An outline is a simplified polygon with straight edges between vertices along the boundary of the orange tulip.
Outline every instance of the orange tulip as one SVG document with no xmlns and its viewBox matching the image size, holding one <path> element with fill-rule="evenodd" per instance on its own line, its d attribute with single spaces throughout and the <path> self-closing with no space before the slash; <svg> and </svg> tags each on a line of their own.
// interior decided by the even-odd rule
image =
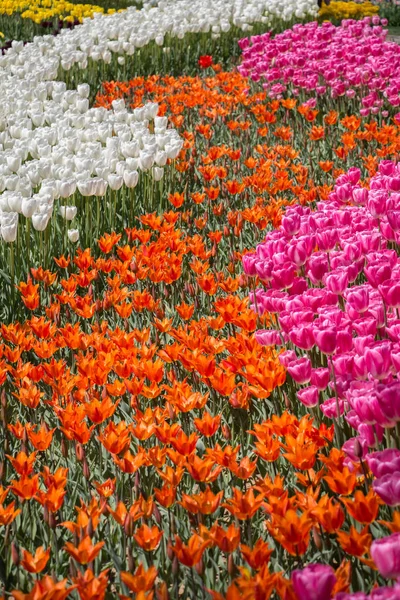
<svg viewBox="0 0 400 600">
<path fill-rule="evenodd" d="M 19 480 L 11 480 L 10 490 L 20 498 L 23 500 L 29 500 L 34 497 L 37 492 L 39 488 L 39 475 L 34 475 L 30 478 L 26 476 L 22 476 Z"/>
<path fill-rule="evenodd" d="M 19 452 L 15 458 L 9 455 L 6 455 L 10 461 L 13 467 L 17 472 L 21 476 L 27 476 L 31 474 L 33 470 L 33 466 L 35 462 L 36 458 L 37 452 L 32 452 L 29 456 L 24 452 Z"/>
<path fill-rule="evenodd" d="M 0 503 L 0 526 L 2 525 L 6 526 L 13 522 L 16 517 L 21 511 L 21 509 L 15 509 L 15 500 L 8 505 L 8 506 L 4 507 L 2 503 Z"/>
<path fill-rule="evenodd" d="M 194 514 L 200 513 L 203 514 L 211 514 L 215 512 L 219 506 L 224 493 L 222 490 L 214 495 L 209 486 L 207 486 L 206 490 L 196 495 L 192 495 L 182 494 L 182 500 L 180 503 L 185 509 Z"/>
<path fill-rule="evenodd" d="M 353 518 L 360 523 L 365 524 L 370 524 L 376 520 L 379 510 L 380 503 L 382 503 L 372 488 L 366 496 L 361 490 L 356 490 L 353 498 L 343 498 L 342 501 L 350 515 Z"/>
<path fill-rule="evenodd" d="M 78 575 L 72 580 L 76 585 L 79 595 L 81 600 L 104 600 L 108 584 L 108 569 L 101 572 L 99 576 L 95 576 L 91 569 L 87 569 L 84 574 L 78 571 Z"/>
<path fill-rule="evenodd" d="M 63 600 L 76 588 L 76 584 L 67 588 L 67 579 L 56 582 L 51 576 L 46 575 L 40 580 L 36 581 L 34 586 L 29 594 L 25 594 L 19 591 L 13 591 L 12 596 L 17 600 L 35 600 L 39 598 L 42 600 Z"/>
<path fill-rule="evenodd" d="M 267 523 L 267 528 L 270 533 L 283 547 L 290 554 L 294 556 L 303 555 L 307 550 L 309 542 L 311 528 L 313 524 L 308 514 L 304 513 L 299 516 L 296 511 L 289 509 L 283 516 L 271 515 L 271 521 Z"/>
<path fill-rule="evenodd" d="M 263 565 L 267 564 L 273 551 L 266 542 L 265 543 L 260 537 L 252 548 L 244 544 L 240 544 L 240 549 L 243 556 L 252 569 L 256 570 L 260 569 Z"/>
<path fill-rule="evenodd" d="M 155 488 L 154 493 L 156 500 L 165 508 L 170 508 L 174 504 L 176 496 L 176 487 L 166 484 L 165 483 L 161 489 Z"/>
<path fill-rule="evenodd" d="M 239 544 L 241 536 L 240 529 L 233 524 L 230 525 L 226 530 L 217 523 L 215 523 L 210 530 L 210 538 L 215 545 L 217 545 L 220 550 L 226 553 L 230 553 L 235 551 Z"/>
<path fill-rule="evenodd" d="M 175 546 L 171 546 L 171 548 L 180 563 L 188 567 L 192 567 L 199 562 L 206 548 L 211 545 L 211 540 L 205 541 L 198 534 L 193 534 L 186 546 L 178 535 L 175 536 Z"/>
<path fill-rule="evenodd" d="M 93 545 L 89 536 L 87 534 L 79 544 L 76 548 L 71 542 L 67 542 L 64 548 L 77 562 L 83 565 L 87 564 L 93 561 L 98 555 L 105 543 L 104 541 L 98 542 L 97 544 Z"/>
<path fill-rule="evenodd" d="M 349 532 L 339 531 L 337 534 L 338 541 L 341 547 L 346 553 L 357 557 L 361 557 L 369 551 L 372 541 L 372 536 L 368 533 L 368 524 L 360 533 L 355 527 L 351 526 Z"/>
<path fill-rule="evenodd" d="M 221 420 L 221 416 L 219 415 L 212 417 L 209 412 L 205 411 L 202 418 L 197 418 L 193 421 L 196 428 L 200 433 L 206 437 L 210 437 L 214 435 L 218 429 L 220 425 Z"/>
<path fill-rule="evenodd" d="M 245 520 L 254 516 L 261 506 L 263 502 L 263 495 L 254 496 L 253 488 L 248 489 L 244 494 L 237 488 L 233 488 L 233 498 L 228 499 L 222 506 L 224 507 L 237 518 L 241 520 Z"/>
<path fill-rule="evenodd" d="M 28 572 L 37 574 L 41 572 L 46 566 L 50 556 L 50 548 L 45 551 L 42 545 L 41 547 L 37 548 L 34 555 L 23 549 L 22 552 L 21 566 Z"/>
<path fill-rule="evenodd" d="M 160 542 L 163 535 L 163 531 L 160 531 L 157 526 L 149 527 L 144 523 L 136 532 L 133 536 L 139 546 L 146 551 L 151 551 L 155 550 L 158 546 Z"/>
<path fill-rule="evenodd" d="M 348 468 L 344 466 L 342 470 L 330 469 L 330 475 L 324 477 L 324 479 L 328 484 L 331 490 L 336 494 L 346 496 L 350 495 L 353 491 L 356 485 L 356 474 L 348 469 Z"/>
<path fill-rule="evenodd" d="M 131 592 L 138 594 L 143 591 L 146 592 L 150 590 L 153 586 L 157 576 L 158 572 L 156 568 L 152 566 L 146 571 L 142 563 L 140 563 L 134 574 L 126 572 L 121 572 L 121 579 Z"/>
</svg>

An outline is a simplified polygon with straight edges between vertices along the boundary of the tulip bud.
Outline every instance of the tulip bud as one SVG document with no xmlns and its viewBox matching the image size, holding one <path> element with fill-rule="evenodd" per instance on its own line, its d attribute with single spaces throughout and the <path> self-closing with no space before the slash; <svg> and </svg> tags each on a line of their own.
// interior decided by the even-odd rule
<svg viewBox="0 0 400 600">
<path fill-rule="evenodd" d="M 124 529 L 125 535 L 129 537 L 133 536 L 134 532 L 134 521 L 130 513 L 128 513 L 125 518 L 124 523 Z"/>
<path fill-rule="evenodd" d="M 70 557 L 69 564 L 69 571 L 70 577 L 73 581 L 77 574 L 78 574 L 76 566 L 72 557 Z"/>
<path fill-rule="evenodd" d="M 322 544 L 322 540 L 318 530 L 316 527 L 313 527 L 313 536 L 314 542 L 317 548 L 317 549 L 321 551 L 323 546 Z"/>
<path fill-rule="evenodd" d="M 11 545 L 11 555 L 13 564 L 18 567 L 20 563 L 20 560 L 19 547 L 17 543 L 13 541 Z"/>
<path fill-rule="evenodd" d="M 86 458 L 86 456 L 84 456 L 83 461 L 83 474 L 86 480 L 89 480 L 90 478 L 90 471 L 88 462 Z"/>
<path fill-rule="evenodd" d="M 54 530 L 57 526 L 57 520 L 55 514 L 52 512 L 50 512 L 48 518 L 48 523 L 50 528 Z"/>
<path fill-rule="evenodd" d="M 172 549 L 172 546 L 170 538 L 167 543 L 167 555 L 169 559 L 170 560 L 172 561 L 174 557 L 174 553 Z"/>
<path fill-rule="evenodd" d="M 156 590 L 156 600 L 167 600 L 169 599 L 168 588 L 166 583 L 164 581 Z"/>
<path fill-rule="evenodd" d="M 176 556 L 175 556 L 172 563 L 172 572 L 173 576 L 177 576 L 179 569 L 179 562 Z"/>
<path fill-rule="evenodd" d="M 157 524 L 160 526 L 161 526 L 162 522 L 161 514 L 156 504 L 154 502 L 153 509 L 153 515 Z"/>
<path fill-rule="evenodd" d="M 138 470 L 135 474 L 134 485 L 136 497 L 138 497 L 140 493 L 140 475 Z"/>
<path fill-rule="evenodd" d="M 197 572 L 200 576 L 203 574 L 204 570 L 204 563 L 202 557 L 198 563 L 196 563 L 195 568 Z M 228 563 L 229 565 L 229 560 Z"/>
<path fill-rule="evenodd" d="M 176 526 L 175 519 L 172 515 L 171 522 L 171 533 L 174 534 L 176 533 Z"/>
<path fill-rule="evenodd" d="M 362 459 L 363 457 L 363 449 L 360 441 L 357 436 L 354 441 L 353 452 L 353 453 L 358 459 Z"/>
<path fill-rule="evenodd" d="M 227 425 L 223 424 L 221 428 L 223 436 L 228 442 L 231 438 L 231 433 L 230 429 Z"/>
<path fill-rule="evenodd" d="M 232 579 L 233 577 L 234 579 L 236 572 L 236 566 L 233 558 L 233 554 L 231 553 L 230 552 L 228 559 L 228 572 Z"/>
<path fill-rule="evenodd" d="M 82 461 L 84 456 L 84 450 L 82 445 L 78 442 L 76 442 L 75 448 L 76 456 L 79 461 Z"/>
<path fill-rule="evenodd" d="M 94 532 L 94 528 L 92 518 L 89 518 L 87 526 L 87 535 L 91 538 Z"/>
<path fill-rule="evenodd" d="M 1 405 L 4 409 L 5 408 L 7 404 L 7 400 L 6 395 L 4 387 L 1 394 Z"/>
</svg>

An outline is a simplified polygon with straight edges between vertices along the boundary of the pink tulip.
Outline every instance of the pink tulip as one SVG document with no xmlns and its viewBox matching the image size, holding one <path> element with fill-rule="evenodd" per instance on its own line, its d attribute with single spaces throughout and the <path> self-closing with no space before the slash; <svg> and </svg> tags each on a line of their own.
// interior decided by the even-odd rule
<svg viewBox="0 0 400 600">
<path fill-rule="evenodd" d="M 322 330 L 316 330 L 314 333 L 315 341 L 318 347 L 322 353 L 330 355 L 333 354 L 336 348 L 337 340 L 337 333 L 335 329 L 331 328 L 327 328 Z"/>
<path fill-rule="evenodd" d="M 398 470 L 397 472 L 384 475 L 378 479 L 374 480 L 373 485 L 374 490 L 387 505 L 392 506 L 400 506 L 400 473 Z"/>
<path fill-rule="evenodd" d="M 303 326 L 298 328 L 292 328 L 288 334 L 290 341 L 294 344 L 299 348 L 303 350 L 309 351 L 315 345 L 314 330 L 312 326 Z"/>
<path fill-rule="evenodd" d="M 381 411 L 390 421 L 400 421 L 400 381 L 396 380 L 387 384 L 381 385 L 377 387 L 377 400 Z"/>
<path fill-rule="evenodd" d="M 326 417 L 332 419 L 336 419 L 343 415 L 344 411 L 344 403 L 342 399 L 336 400 L 336 398 L 329 398 L 323 402 L 320 406 L 321 410 Z M 338 406 L 339 408 L 339 414 L 338 411 Z"/>
<path fill-rule="evenodd" d="M 364 313 L 368 309 L 369 305 L 369 291 L 367 286 L 359 286 L 356 288 L 351 288 L 348 292 L 345 297 L 348 304 L 355 310 L 360 313 Z"/>
<path fill-rule="evenodd" d="M 395 280 L 391 279 L 378 286 L 378 288 L 382 296 L 385 303 L 388 307 L 400 308 L 400 279 Z"/>
<path fill-rule="evenodd" d="M 297 396 L 301 403 L 308 407 L 313 407 L 318 405 L 319 400 L 319 396 L 318 389 L 314 386 L 309 386 L 298 391 Z"/>
<path fill-rule="evenodd" d="M 316 387 L 320 391 L 325 390 L 330 380 L 330 376 L 329 369 L 320 367 L 322 368 L 317 368 L 312 370 L 311 377 L 311 384 Z"/>
<path fill-rule="evenodd" d="M 261 345 L 267 346 L 282 345 L 282 341 L 279 333 L 275 330 L 261 330 L 256 332 L 255 336 L 257 340 L 257 342 Z"/>
<path fill-rule="evenodd" d="M 376 345 L 372 348 L 367 348 L 365 354 L 366 365 L 369 373 L 376 379 L 386 379 L 391 371 L 391 349 L 389 343 L 382 342 Z"/>
<path fill-rule="evenodd" d="M 386 578 L 389 579 L 400 577 L 400 533 L 394 533 L 392 535 L 373 541 L 370 551 L 372 557 L 381 575 Z"/>
<path fill-rule="evenodd" d="M 396 472 L 400 472 L 400 450 L 391 448 L 379 451 L 368 454 L 366 458 L 369 468 L 375 477 L 380 478 L 388 474 L 392 474 Z"/>
<path fill-rule="evenodd" d="M 294 351 L 290 350 L 285 351 L 280 354 L 279 355 L 279 360 L 282 365 L 283 366 L 287 368 L 290 363 L 297 360 L 297 357 Z"/>
<path fill-rule="evenodd" d="M 324 282 L 327 289 L 334 294 L 342 296 L 347 288 L 349 281 L 348 271 L 343 267 L 341 271 L 338 270 L 329 274 L 325 276 L 325 280 Z"/>
<path fill-rule="evenodd" d="M 299 600 L 327 600 L 331 597 L 333 589 L 336 583 L 336 576 L 333 568 L 327 565 L 317 564 L 312 564 L 301 570 L 297 570 L 293 571 L 291 577 L 295 594 Z"/>
<path fill-rule="evenodd" d="M 311 362 L 309 358 L 303 357 L 299 359 L 290 363 L 287 368 L 288 372 L 295 382 L 299 384 L 304 384 L 309 382 L 311 378 Z"/>
</svg>

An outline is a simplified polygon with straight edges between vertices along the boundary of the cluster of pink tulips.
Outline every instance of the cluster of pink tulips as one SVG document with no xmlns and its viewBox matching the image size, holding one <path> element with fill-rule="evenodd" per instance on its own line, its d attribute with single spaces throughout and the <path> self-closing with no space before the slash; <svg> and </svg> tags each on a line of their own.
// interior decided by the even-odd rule
<svg viewBox="0 0 400 600">
<path fill-rule="evenodd" d="M 368 482 L 373 478 L 372 486 L 383 502 L 391 507 L 400 505 L 400 380 L 397 375 L 400 370 L 400 264 L 399 255 L 400 229 L 400 165 L 384 160 L 367 188 L 360 181 L 360 171 L 354 167 L 339 177 L 328 201 L 319 203 L 315 211 L 303 206 L 293 206 L 287 210 L 279 229 L 268 233 L 265 242 L 257 246 L 255 253 L 245 255 L 243 259 L 244 270 L 248 276 L 257 276 L 264 286 L 252 295 L 253 306 L 259 313 L 270 313 L 275 328 L 256 332 L 257 340 L 264 345 L 285 346 L 280 358 L 290 375 L 299 401 L 319 419 L 321 415 L 334 421 L 338 445 L 346 452 L 346 466 L 352 471 L 361 464 Z M 400 533 L 373 542 L 371 555 L 384 578 L 400 578 Z M 391 598 L 391 587 L 387 595 L 370 597 Z M 363 598 L 367 596 L 348 595 L 344 598 Z"/>
<path fill-rule="evenodd" d="M 327 565 L 317 564 L 312 564 L 301 570 L 294 571 L 292 575 L 293 588 L 299 600 L 325 600 L 330 598 L 336 582 L 336 578 L 333 568 Z M 371 553 L 376 563 L 385 570 L 389 566 L 399 562 L 399 552 L 400 534 L 395 534 L 384 539 L 373 542 L 371 549 Z M 397 582 L 393 587 L 382 587 L 374 589 L 369 596 L 362 592 L 352 593 L 346 593 L 342 592 L 335 595 L 335 600 L 397 600 L 400 596 L 400 586 Z"/>
<path fill-rule="evenodd" d="M 383 29 L 387 22 L 376 17 L 366 17 L 360 21 L 344 20 L 338 28 L 328 21 L 319 26 L 316 22 L 295 25 L 290 29 L 272 38 L 270 33 L 242 39 L 238 42 L 242 49 L 242 64 L 238 67 L 241 74 L 255 81 L 261 81 L 271 97 L 279 98 L 287 94 L 313 99 L 317 97 L 326 96 L 336 99 L 343 96 L 347 97 L 347 104 L 353 99 L 362 116 L 379 113 L 382 109 L 400 105 L 400 46 L 393 42 L 386 41 L 387 30 Z"/>
</svg>

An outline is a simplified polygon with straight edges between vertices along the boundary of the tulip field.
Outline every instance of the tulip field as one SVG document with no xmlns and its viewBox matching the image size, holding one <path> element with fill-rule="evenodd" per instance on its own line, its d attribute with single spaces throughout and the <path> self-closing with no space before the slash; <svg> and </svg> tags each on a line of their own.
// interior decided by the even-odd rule
<svg viewBox="0 0 400 600">
<path fill-rule="evenodd" d="M 44 0 L 0 0 L 0 600 L 400 600 L 400 45 L 392 37 L 400 22 L 400 1 L 234 0 L 101 0 L 91 3 Z"/>
</svg>

